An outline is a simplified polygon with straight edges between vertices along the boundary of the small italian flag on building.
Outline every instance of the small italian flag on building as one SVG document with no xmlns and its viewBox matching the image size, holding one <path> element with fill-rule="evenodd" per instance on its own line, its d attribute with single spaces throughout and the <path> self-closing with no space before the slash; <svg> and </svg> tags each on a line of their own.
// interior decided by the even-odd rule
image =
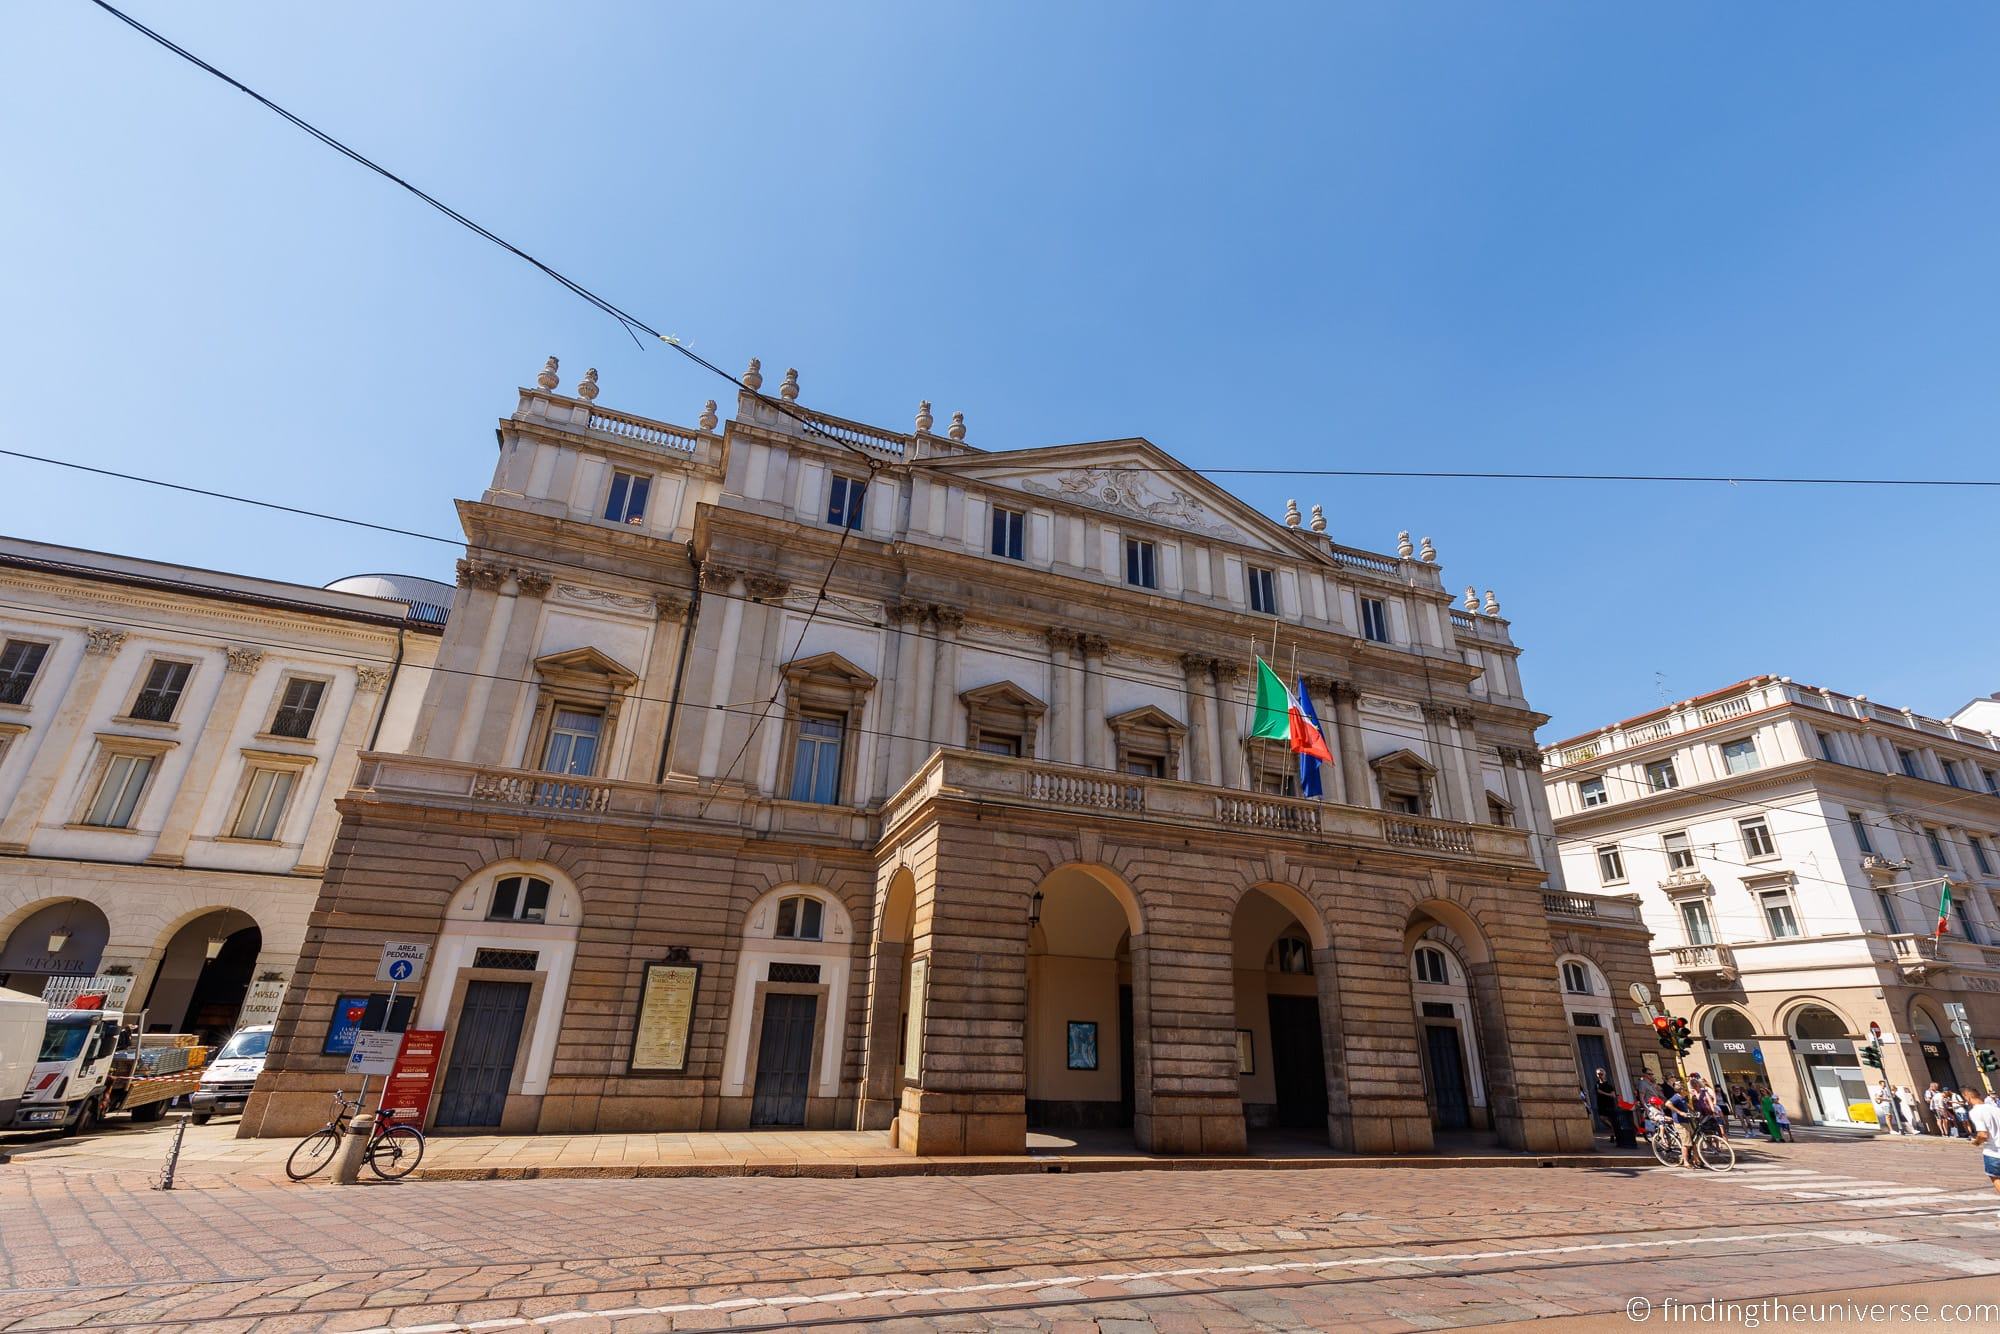
<svg viewBox="0 0 2000 1334">
<path fill-rule="evenodd" d="M 1949 913 L 1953 901 L 1952 884 L 1947 880 L 1943 886 L 1937 921 L 1934 933 L 1934 938 L 1949 932 Z"/>
<path fill-rule="evenodd" d="M 1317 722 L 1302 708 L 1299 700 L 1260 656 L 1257 660 L 1257 688 L 1251 737 L 1286 741 L 1292 752 L 1327 763 L 1333 758 Z"/>
</svg>

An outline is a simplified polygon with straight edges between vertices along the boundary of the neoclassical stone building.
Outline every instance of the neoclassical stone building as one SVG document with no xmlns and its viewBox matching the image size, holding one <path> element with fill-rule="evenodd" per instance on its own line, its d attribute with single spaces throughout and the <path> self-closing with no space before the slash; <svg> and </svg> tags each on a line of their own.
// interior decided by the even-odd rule
<svg viewBox="0 0 2000 1334">
<path fill-rule="evenodd" d="M 799 407 L 796 374 L 765 396 L 754 362 L 733 420 L 683 428 L 598 407 L 595 374 L 559 395 L 553 362 L 501 426 L 491 486 L 459 509 L 468 540 L 456 607 L 407 753 L 364 756 L 247 1134 L 291 1134 L 318 1121 L 343 1073 L 324 1043 L 336 1001 L 367 992 L 385 939 L 429 942 L 435 957 L 409 1022 L 447 1035 L 431 1125 L 567 1132 L 792 1125 L 882 1129 L 912 1153 L 1021 1152 L 1029 1128 L 1129 1128 L 1157 1152 L 1237 1152 L 1263 1127 L 1296 1128 L 1354 1150 L 1425 1150 L 1441 1131 L 1542 1150 L 1587 1146 L 1578 1064 L 1637 1072 L 1613 999 L 1650 971 L 1645 932 L 1629 902 L 1563 895 L 1514 642 L 1491 594 L 1455 607 L 1428 538 L 1382 555 L 1333 542 L 1318 509 L 1268 520 L 1141 439 L 987 453 L 921 408 L 911 432 L 890 431 Z M 1337 757 L 1321 800 L 1298 798 L 1290 755 L 1246 738 L 1252 646 L 1273 653 L 1309 680 Z"/>
</svg>

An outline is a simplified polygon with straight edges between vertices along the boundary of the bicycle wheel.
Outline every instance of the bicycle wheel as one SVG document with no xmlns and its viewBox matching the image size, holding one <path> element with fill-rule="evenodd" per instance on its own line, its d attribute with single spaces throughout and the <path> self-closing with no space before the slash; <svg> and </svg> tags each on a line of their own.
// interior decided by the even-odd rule
<svg viewBox="0 0 2000 1334">
<path fill-rule="evenodd" d="M 1656 1130 L 1648 1135 L 1649 1144 L 1656 1159 L 1662 1166 L 1672 1167 L 1679 1165 L 1679 1146 L 1669 1134 L 1661 1130 Z"/>
<path fill-rule="evenodd" d="M 393 1125 L 372 1141 L 368 1152 L 370 1165 L 378 1176 L 387 1180 L 399 1179 L 415 1168 L 421 1160 L 424 1149 L 424 1138 L 421 1132 L 411 1125 Z"/>
<path fill-rule="evenodd" d="M 293 1149 L 286 1162 L 286 1173 L 292 1181 L 303 1181 L 313 1176 L 333 1160 L 341 1137 L 335 1126 L 329 1125 L 305 1137 Z"/>
<path fill-rule="evenodd" d="M 1714 1134 L 1701 1136 L 1697 1143 L 1697 1153 L 1706 1167 L 1716 1172 L 1726 1172 L 1732 1170 L 1736 1161 L 1736 1154 L 1732 1143 L 1725 1137 Z"/>
</svg>

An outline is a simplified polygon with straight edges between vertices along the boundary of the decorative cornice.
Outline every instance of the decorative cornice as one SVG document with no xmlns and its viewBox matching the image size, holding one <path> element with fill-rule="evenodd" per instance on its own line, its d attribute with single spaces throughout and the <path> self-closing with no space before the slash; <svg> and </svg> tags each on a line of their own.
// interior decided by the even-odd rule
<svg viewBox="0 0 2000 1334">
<path fill-rule="evenodd" d="M 225 645 L 224 650 L 226 659 L 225 664 L 225 672 L 247 674 L 254 673 L 264 660 L 265 654 L 261 649 L 232 645 Z"/>
<path fill-rule="evenodd" d="M 357 665 L 355 669 L 356 673 L 357 690 L 362 693 L 375 693 L 387 689 L 391 676 L 389 669 L 371 665 Z"/>
<path fill-rule="evenodd" d="M 474 587 L 491 591 L 499 589 L 507 579 L 509 571 L 505 566 L 492 562 L 461 559 L 456 563 L 456 583 L 462 587 Z"/>
<path fill-rule="evenodd" d="M 112 655 L 118 652 L 127 638 L 126 631 L 105 627 L 88 627 L 86 631 L 86 653 L 93 655 Z"/>
</svg>

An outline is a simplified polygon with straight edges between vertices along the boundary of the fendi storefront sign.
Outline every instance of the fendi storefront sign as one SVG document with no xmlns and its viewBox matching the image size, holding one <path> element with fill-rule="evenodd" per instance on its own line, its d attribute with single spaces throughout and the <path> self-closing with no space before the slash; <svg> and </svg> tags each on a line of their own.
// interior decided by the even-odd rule
<svg viewBox="0 0 2000 1334">
<path fill-rule="evenodd" d="M 674 1074 L 686 1071 L 689 1040 L 700 966 L 692 963 L 653 963 L 645 967 L 629 1069 L 634 1073 Z"/>
</svg>

